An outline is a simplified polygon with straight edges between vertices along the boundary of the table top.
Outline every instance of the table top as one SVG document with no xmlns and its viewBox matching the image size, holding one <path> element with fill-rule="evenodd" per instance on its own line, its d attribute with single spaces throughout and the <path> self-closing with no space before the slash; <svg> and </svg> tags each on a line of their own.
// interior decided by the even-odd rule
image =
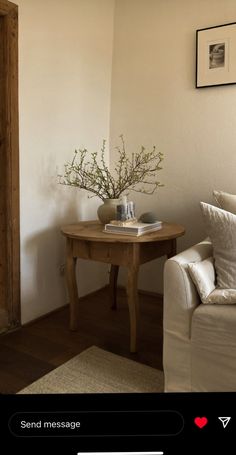
<svg viewBox="0 0 236 455">
<path fill-rule="evenodd" d="M 185 234 L 185 229 L 182 225 L 171 223 L 163 222 L 162 228 L 159 230 L 144 234 L 140 236 L 136 236 L 116 234 L 111 234 L 103 231 L 104 227 L 105 226 L 96 220 L 94 221 L 85 221 L 74 224 L 67 225 L 62 227 L 61 231 L 64 236 L 69 238 L 83 240 L 88 241 L 92 241 L 110 243 L 142 243 L 162 241 L 167 240 L 174 239 L 181 236 Z"/>
</svg>

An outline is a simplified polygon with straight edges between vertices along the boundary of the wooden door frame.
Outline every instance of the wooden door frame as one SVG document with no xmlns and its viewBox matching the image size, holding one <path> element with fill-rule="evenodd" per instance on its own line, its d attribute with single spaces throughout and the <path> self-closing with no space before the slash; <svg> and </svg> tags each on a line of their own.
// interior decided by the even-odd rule
<svg viewBox="0 0 236 455">
<path fill-rule="evenodd" d="M 5 161 L 6 176 L 5 180 L 6 214 L 5 218 L 6 222 L 6 232 L 5 236 L 7 256 L 6 273 L 6 284 L 7 288 L 6 297 L 6 308 L 8 313 L 9 329 L 20 325 L 20 238 L 19 205 L 19 129 L 18 96 L 18 6 L 13 3 L 6 0 L 0 0 L 0 16 L 2 35 L 2 49 L 4 65 L 4 69 L 2 78 L 4 101 L 3 99 L 2 118 L 2 125 L 3 137 L 0 137 L 0 145 Z"/>
</svg>

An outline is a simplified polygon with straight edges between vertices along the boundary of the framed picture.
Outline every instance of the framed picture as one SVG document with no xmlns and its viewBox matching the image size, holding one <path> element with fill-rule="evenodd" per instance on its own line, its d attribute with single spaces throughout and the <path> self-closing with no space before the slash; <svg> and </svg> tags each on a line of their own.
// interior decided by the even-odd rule
<svg viewBox="0 0 236 455">
<path fill-rule="evenodd" d="M 232 84 L 236 84 L 236 22 L 203 29 L 197 30 L 196 35 L 196 88 L 210 87 L 215 86 Z"/>
</svg>

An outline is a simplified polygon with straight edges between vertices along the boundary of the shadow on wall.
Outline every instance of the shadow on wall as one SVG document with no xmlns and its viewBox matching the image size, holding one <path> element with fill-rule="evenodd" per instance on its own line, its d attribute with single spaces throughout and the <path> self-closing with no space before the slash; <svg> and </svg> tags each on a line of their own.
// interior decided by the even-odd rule
<svg viewBox="0 0 236 455">
<path fill-rule="evenodd" d="M 64 263 L 65 245 L 59 227 L 46 229 L 29 236 L 25 242 L 24 247 L 24 274 L 21 285 L 22 291 L 22 318 L 23 322 L 36 318 L 43 314 L 56 308 L 65 305 L 68 301 L 64 279 L 60 271 L 60 266 Z"/>
<path fill-rule="evenodd" d="M 181 251 L 203 239 L 206 235 L 202 216 L 200 208 L 200 200 L 209 200 L 209 197 L 206 197 L 200 193 L 196 195 L 192 194 L 190 189 L 189 194 L 185 194 L 182 189 L 165 187 L 159 191 L 156 195 L 150 198 L 146 197 L 146 198 L 135 195 L 132 198 L 135 202 L 137 210 L 137 215 L 139 216 L 146 211 L 152 211 L 157 214 L 157 218 L 163 221 L 180 224 L 185 227 L 186 231 L 184 236 L 178 239 L 177 244 L 177 250 Z M 197 220 L 193 227 L 193 220 Z M 167 199 L 169 203 L 165 203 Z"/>
<path fill-rule="evenodd" d="M 66 224 L 75 223 L 82 219 L 88 219 L 87 214 L 88 211 L 94 220 L 94 211 L 92 207 L 86 211 L 85 197 L 88 201 L 86 193 L 82 196 L 78 205 L 78 197 L 66 198 L 61 197 L 61 191 L 55 191 L 53 197 L 53 206 L 54 218 L 50 220 L 50 227 L 38 231 L 33 234 L 28 236 L 22 246 L 22 254 L 24 265 L 22 272 L 22 282 L 21 286 L 22 300 L 22 321 L 23 323 L 47 313 L 68 303 L 68 297 L 66 286 L 64 269 L 65 261 L 65 239 L 61 233 L 61 227 Z M 106 284 L 108 278 L 106 265 L 98 264 L 89 261 L 78 260 L 79 272 L 77 275 L 79 294 L 81 296 L 101 287 Z M 63 188 L 63 191 L 71 192 L 69 188 Z M 76 197 L 75 190 L 71 189 Z M 80 267 L 81 261 L 84 264 Z"/>
<path fill-rule="evenodd" d="M 132 194 L 131 199 L 134 200 L 137 212 L 137 217 L 146 211 L 151 211 L 155 212 L 159 220 L 183 225 L 186 231 L 184 236 L 177 239 L 177 253 L 178 253 L 190 247 L 196 243 L 203 240 L 206 236 L 203 220 L 200 208 L 200 200 L 209 200 L 200 193 L 196 195 L 192 195 L 191 189 L 187 195 L 183 192 L 182 188 L 171 188 L 165 187 L 160 189 L 155 195 L 150 198 L 147 196 L 140 196 L 140 194 Z M 144 290 L 160 293 L 163 293 L 163 276 L 164 266 L 167 256 L 163 257 L 147 263 L 140 267 L 138 287 Z M 119 284 L 125 285 L 127 279 L 125 271 L 121 269 L 119 276 Z M 192 220 L 197 220 L 193 228 L 192 224 Z M 166 200 L 169 201 L 167 205 Z"/>
</svg>

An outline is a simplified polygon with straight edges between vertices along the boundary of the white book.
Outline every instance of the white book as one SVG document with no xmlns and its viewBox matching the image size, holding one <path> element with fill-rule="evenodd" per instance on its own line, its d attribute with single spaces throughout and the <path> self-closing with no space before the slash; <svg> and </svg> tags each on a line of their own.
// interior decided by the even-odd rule
<svg viewBox="0 0 236 455">
<path fill-rule="evenodd" d="M 124 226 L 112 224 L 109 223 L 105 225 L 104 230 L 104 232 L 117 234 L 128 235 L 138 236 L 147 233 L 154 231 L 159 230 L 162 228 L 162 221 L 156 221 L 158 222 L 151 223 L 133 222 L 135 223 L 128 224 Z"/>
</svg>

